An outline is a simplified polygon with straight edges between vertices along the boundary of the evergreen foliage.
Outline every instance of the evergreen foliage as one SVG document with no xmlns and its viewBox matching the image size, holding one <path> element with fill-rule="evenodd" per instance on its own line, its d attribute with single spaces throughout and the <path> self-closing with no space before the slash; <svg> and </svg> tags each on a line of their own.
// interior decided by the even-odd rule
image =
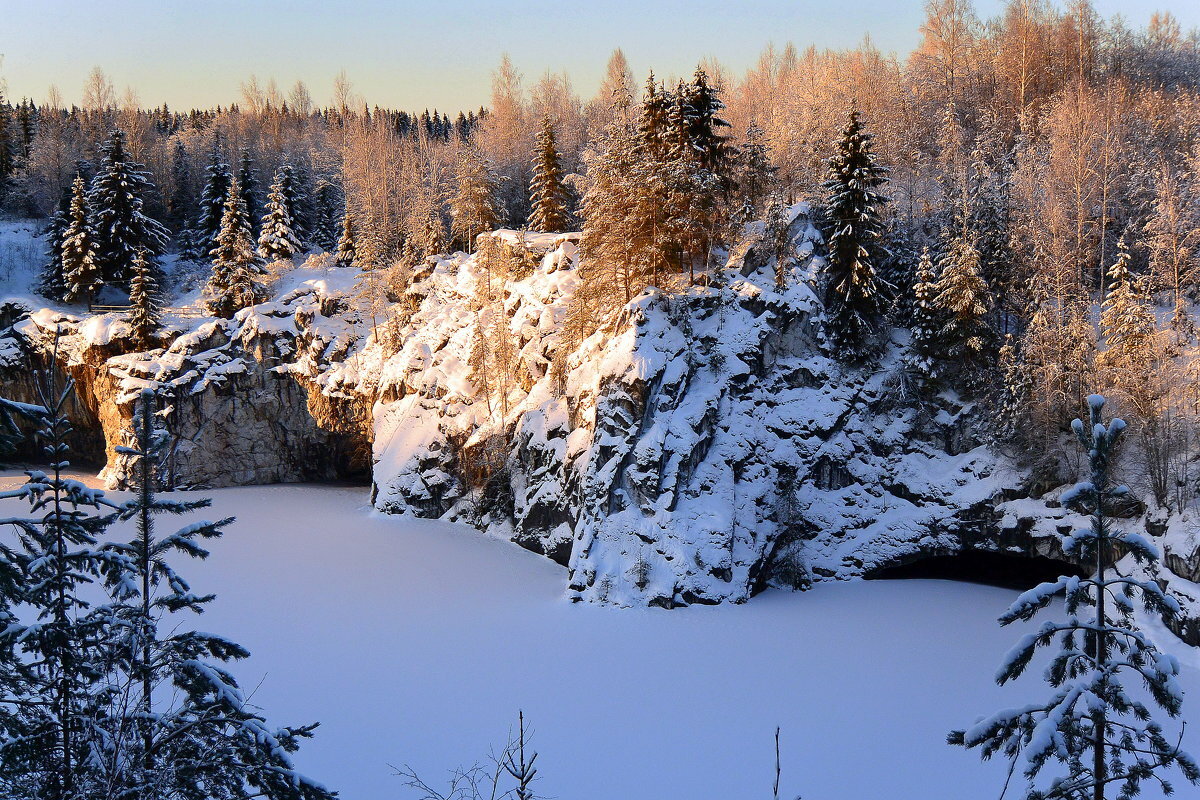
<svg viewBox="0 0 1200 800">
<path fill-rule="evenodd" d="M 292 228 L 298 242 L 303 243 L 307 238 L 307 232 L 305 207 L 306 194 L 302 178 L 291 165 L 283 164 L 275 173 L 275 185 L 279 185 L 279 192 L 285 204 L 292 223 Z"/>
<path fill-rule="evenodd" d="M 217 237 L 220 231 L 225 205 L 229 195 L 233 179 L 229 166 L 222 161 L 219 148 L 219 143 L 215 142 L 213 148 L 209 165 L 206 169 L 206 181 L 199 200 L 199 208 L 195 225 L 192 231 L 192 251 L 197 258 L 205 258 L 217 244 Z"/>
<path fill-rule="evenodd" d="M 336 248 L 339 236 L 343 202 L 336 185 L 328 181 L 323 181 L 317 186 L 315 201 L 315 222 L 313 232 L 313 242 L 327 252 L 332 252 Z"/>
<path fill-rule="evenodd" d="M 134 277 L 131 283 L 130 302 L 131 310 L 127 316 L 135 341 L 142 347 L 146 347 L 161 324 L 162 310 L 155 272 L 145 251 L 140 251 L 134 266 Z"/>
<path fill-rule="evenodd" d="M 191 185 L 192 183 L 190 161 L 182 140 L 175 138 L 171 153 L 171 191 L 166 199 L 167 216 L 166 220 L 173 230 L 180 232 L 185 228 L 195 200 Z"/>
<path fill-rule="evenodd" d="M 938 335 L 938 348 L 945 363 L 961 374 L 969 374 L 983 364 L 992 344 L 992 332 L 987 320 L 990 296 L 987 285 L 980 273 L 978 252 L 968 239 L 960 236 L 954 239 L 939 266 L 940 275 L 935 286 L 934 307 L 942 322 Z"/>
<path fill-rule="evenodd" d="M 1129 268 L 1131 257 L 1126 240 L 1123 236 L 1118 244 L 1117 258 L 1108 271 L 1108 292 L 1103 302 L 1100 319 L 1101 333 L 1107 346 L 1106 354 L 1111 359 L 1123 359 L 1144 351 L 1155 330 L 1155 318 L 1139 282 L 1134 279 Z"/>
<path fill-rule="evenodd" d="M 766 208 L 763 240 L 774 263 L 775 287 L 781 290 L 786 287 L 788 270 L 794 257 L 794 247 L 790 233 L 789 209 L 779 194 L 772 194 Z"/>
<path fill-rule="evenodd" d="M 1148 614 L 1166 621 L 1181 610 L 1178 602 L 1152 580 L 1129 577 L 1113 569 L 1116 560 L 1129 555 L 1135 562 L 1152 564 L 1158 560 L 1158 551 L 1139 534 L 1113 530 L 1110 512 L 1114 504 L 1128 499 L 1129 489 L 1111 484 L 1111 468 L 1125 425 L 1119 418 L 1103 423 L 1104 397 L 1089 396 L 1090 424 L 1074 419 L 1073 430 L 1087 456 L 1090 474 L 1060 499 L 1065 504 L 1078 502 L 1090 510 L 1091 526 L 1064 537 L 1063 548 L 1068 555 L 1094 567 L 1089 578 L 1061 577 L 1023 593 L 1000 618 L 1001 625 L 1030 620 L 1055 599 L 1063 600 L 1065 619 L 1047 622 L 1026 636 L 1008 653 L 996 676 L 1001 685 L 1021 677 L 1039 649 L 1058 646 L 1043 676 L 1055 691 L 1048 700 L 998 712 L 948 736 L 949 743 L 979 749 L 984 759 L 999 754 L 1010 760 L 1025 780 L 1025 799 L 1104 800 L 1106 787 L 1115 784 L 1122 799 L 1136 796 L 1143 781 L 1155 780 L 1169 793 L 1172 786 L 1160 774 L 1174 765 L 1193 784 L 1200 783 L 1200 766 L 1171 739 L 1145 703 L 1128 693 L 1127 682 L 1143 687 L 1150 700 L 1170 718 L 1179 716 L 1183 698 L 1177 679 L 1179 661 L 1160 650 L 1134 620 L 1135 600 Z M 1039 775 L 1052 760 L 1063 764 L 1067 773 L 1039 786 Z"/>
<path fill-rule="evenodd" d="M 267 199 L 266 212 L 262 219 L 261 233 L 258 240 L 258 252 L 261 257 L 269 261 L 284 259 L 289 259 L 303 249 L 295 233 L 287 199 L 282 171 L 278 172 Z"/>
<path fill-rule="evenodd" d="M 246 205 L 248 216 L 252 224 L 262 216 L 258 187 L 257 173 L 249 150 L 243 147 L 241 154 L 237 176 L 237 180 L 242 198 Z"/>
<path fill-rule="evenodd" d="M 95 237 L 94 257 L 105 282 L 123 288 L 128 288 L 133 263 L 139 251 L 145 250 L 152 256 L 162 255 L 168 244 L 169 234 L 162 224 L 146 215 L 143 210 L 145 204 L 157 191 L 141 165 L 129 159 L 125 152 L 123 132 L 114 131 L 102 149 L 102 163 L 92 183 L 89 197 L 91 229 Z"/>
<path fill-rule="evenodd" d="M 91 225 L 92 214 L 89 205 L 88 197 L 82 176 L 77 176 L 74 180 L 68 225 L 62 236 L 61 253 L 62 278 L 64 286 L 63 299 L 73 303 L 90 303 L 104 283 L 101 268 L 96 259 L 96 238 Z"/>
<path fill-rule="evenodd" d="M 136 460 L 135 498 L 121 507 L 121 517 L 134 523 L 131 540 L 106 544 L 105 584 L 112 600 L 102 609 L 108 641 L 99 712 L 105 737 L 96 743 L 98 775 L 114 796 L 140 798 L 247 797 L 262 796 L 279 800 L 327 800 L 334 795 L 297 772 L 289 756 L 316 726 L 273 728 L 250 705 L 225 664 L 250 655 L 243 647 L 221 636 L 180 627 L 177 615 L 187 612 L 199 615 L 214 596 L 197 594 L 170 563 L 171 557 L 207 558 L 202 540 L 218 538 L 232 519 L 192 522 L 164 537 L 155 533 L 158 518 L 182 515 L 208 508 L 210 500 L 164 500 L 155 493 L 157 474 L 170 437 L 156 423 L 156 398 L 151 390 L 143 390 L 135 412 L 135 447 L 121 449 L 125 456 Z"/>
<path fill-rule="evenodd" d="M 882 285 L 877 273 L 876 263 L 882 254 L 879 242 L 883 228 L 881 214 L 884 198 L 880 191 L 887 179 L 885 170 L 877 164 L 872 149 L 872 135 L 865 130 L 857 109 L 852 109 L 848 123 L 843 131 L 834 157 L 830 159 L 828 179 L 825 184 L 828 257 L 825 280 L 825 302 L 828 315 L 830 340 L 842 360 L 852 363 L 864 361 L 874 354 L 883 311 Z"/>
<path fill-rule="evenodd" d="M 74 383 L 70 378 L 59 388 L 47 372 L 34 381 L 39 405 L 22 406 L 21 412 L 35 423 L 49 461 L 49 472 L 30 470 L 24 486 L 0 494 L 0 498 L 22 498 L 30 503 L 30 517 L 9 519 L 11 536 L 0 550 L 9 579 L 0 588 L 4 595 L 0 608 L 8 614 L 7 624 L 0 633 L 0 656 L 5 674 L 3 726 L 0 730 L 0 796 L 51 800 L 98 796 L 98 786 L 89 781 L 93 744 L 101 740 L 96 710 L 100 700 L 100 677 L 104 671 L 106 626 L 102 607 L 92 606 L 85 589 L 102 573 L 107 559 L 97 538 L 116 518 L 118 510 L 97 491 L 66 475 L 70 425 L 65 412 L 74 395 Z M 19 617 L 8 611 L 19 604 L 27 611 Z"/>
<path fill-rule="evenodd" d="M 46 246 L 46 261 L 41 270 L 35 290 L 44 297 L 54 300 L 63 300 L 66 292 L 66 285 L 63 273 L 63 260 L 62 246 L 66 231 L 70 224 L 73 185 L 64 188 L 55 212 L 51 217 L 44 235 Z"/>
<path fill-rule="evenodd" d="M 544 232 L 559 233 L 569 230 L 570 222 L 568 210 L 569 194 L 563 180 L 563 172 L 555 142 L 555 134 L 552 120 L 548 114 L 543 117 L 534 155 L 534 168 L 531 186 L 531 198 L 532 210 L 530 218 L 530 226 L 532 230 Z"/>
<path fill-rule="evenodd" d="M 264 301 L 266 297 L 265 288 L 260 280 L 262 270 L 254 249 L 249 218 L 236 180 L 232 185 L 226 202 L 216 246 L 211 250 L 212 272 L 206 291 L 210 313 L 229 319 L 239 310 Z"/>
<path fill-rule="evenodd" d="M 357 259 L 356 233 L 353 213 L 348 207 L 343 214 L 342 227 L 335 254 L 336 263 L 341 267 L 353 267 Z"/>
<path fill-rule="evenodd" d="M 208 500 L 166 501 L 156 496 L 154 484 L 160 455 L 169 440 L 155 424 L 153 392 L 144 390 L 136 408 L 136 447 L 118 447 L 120 454 L 137 460 L 136 499 L 117 507 L 101 493 L 65 476 L 69 426 L 65 414 L 75 392 L 72 380 L 59 389 L 46 373 L 36 382 L 39 406 L 0 400 L 5 418 L 17 413 L 37 423 L 51 461 L 48 473 L 31 469 L 24 485 L 1 496 L 28 500 L 32 514 L 5 520 L 11 535 L 0 544 L 0 699 L 0 796 L 35 800 L 251 800 L 331 800 L 333 794 L 297 772 L 290 756 L 316 726 L 272 728 L 250 704 L 224 664 L 249 655 L 244 648 L 220 636 L 193 631 L 174 615 L 184 612 L 201 613 L 214 596 L 197 594 L 169 562 L 174 556 L 208 557 L 200 541 L 217 537 L 231 520 L 193 522 L 162 538 L 155 534 L 156 517 L 194 512 L 208 506 Z M 103 540 L 116 520 L 131 521 L 134 532 L 130 540 Z"/>
<path fill-rule="evenodd" d="M 453 222 L 453 231 L 458 241 L 467 252 L 472 252 L 477 234 L 499 228 L 500 222 L 497 201 L 497 184 L 492 172 L 490 163 L 480 150 L 471 145 L 462 148 L 455 174 L 457 188 L 450 201 L 450 209 Z"/>
<path fill-rule="evenodd" d="M 759 218 L 766 202 L 775 192 L 778 182 L 776 175 L 779 169 L 772 164 L 765 133 L 756 123 L 751 122 L 746 131 L 744 139 L 735 156 L 734 170 L 737 186 L 736 218 L 741 222 L 748 222 Z"/>
<path fill-rule="evenodd" d="M 939 361 L 947 355 L 942 348 L 941 334 L 943 323 L 944 309 L 938 305 L 938 272 L 927 246 L 922 252 L 918 265 L 913 290 L 911 337 L 906 365 L 926 385 L 934 381 L 938 372 Z"/>
</svg>

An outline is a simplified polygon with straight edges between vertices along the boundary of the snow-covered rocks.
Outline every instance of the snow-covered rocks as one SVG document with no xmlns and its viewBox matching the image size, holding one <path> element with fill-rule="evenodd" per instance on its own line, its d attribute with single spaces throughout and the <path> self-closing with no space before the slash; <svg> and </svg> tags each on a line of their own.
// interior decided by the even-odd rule
<svg viewBox="0 0 1200 800">
<path fill-rule="evenodd" d="M 580 342 L 567 336 L 572 301 L 579 288 L 577 234 L 535 235 L 503 230 L 480 238 L 485 255 L 456 253 L 404 269 L 403 280 L 391 285 L 388 273 L 335 267 L 322 255 L 280 275 L 270 301 L 241 311 L 231 320 L 169 320 L 165 348 L 131 353 L 125 323 L 116 314 L 86 319 L 46 309 L 27 314 L 0 343 L 7 391 L 26 382 L 25 353 L 47 353 L 55 330 L 60 332 L 59 368 L 75 376 L 81 391 L 76 420 L 112 485 L 124 485 L 127 466 L 116 447 L 127 443 L 135 396 L 148 385 L 168 392 L 165 422 L 175 438 L 166 478 L 179 487 L 332 479 L 371 472 L 373 505 L 388 513 L 463 521 L 567 565 L 567 594 L 577 600 L 628 606 L 742 603 L 768 585 L 804 587 L 814 582 L 876 576 L 912 562 L 977 550 L 1064 562 L 1060 538 L 1082 522 L 1077 510 L 1032 490 L 1030 475 L 987 444 L 987 411 L 950 395 L 917 404 L 899 378 L 905 340 L 899 336 L 871 369 L 845 368 L 824 348 L 821 305 L 812 287 L 822 263 L 820 236 L 801 212 L 792 227 L 800 257 L 785 291 L 776 290 L 773 264 L 753 246 L 741 248 L 717 281 L 671 294 L 650 290 L 632 299 L 612 324 Z M 1162 579 L 1177 582 L 1200 618 L 1196 542 L 1182 522 L 1140 516 L 1142 507 L 1131 507 L 1125 524 L 1147 529 L 1164 553 Z M 1200 626 L 1184 620 L 1179 632 L 1200 642 Z"/>
</svg>

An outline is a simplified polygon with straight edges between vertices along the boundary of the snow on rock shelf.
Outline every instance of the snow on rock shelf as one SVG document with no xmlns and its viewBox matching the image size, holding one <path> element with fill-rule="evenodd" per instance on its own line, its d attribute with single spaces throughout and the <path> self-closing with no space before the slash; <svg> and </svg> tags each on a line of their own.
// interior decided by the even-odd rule
<svg viewBox="0 0 1200 800">
<path fill-rule="evenodd" d="M 500 231 L 480 237 L 486 256 L 458 253 L 417 264 L 382 308 L 368 299 L 383 294 L 386 275 L 328 266 L 328 256 L 316 256 L 280 277 L 271 301 L 241 312 L 232 320 L 189 320 L 150 352 L 130 352 L 121 320 L 111 317 L 83 319 L 45 309 L 24 315 L 0 343 L 5 390 L 28 395 L 20 352 L 48 353 L 53 329 L 63 330 L 58 365 L 81 383 L 77 426 L 102 431 L 110 485 L 124 485 L 127 466 L 114 448 L 126 442 L 136 389 L 159 384 L 171 396 L 166 421 L 176 439 L 168 475 L 178 486 L 209 486 L 336 478 L 371 471 L 374 506 L 388 513 L 462 521 L 568 566 L 568 594 L 576 599 L 626 606 L 742 603 L 764 588 L 861 577 L 926 558 L 977 550 L 1061 560 L 1060 535 L 1082 521 L 1050 496 L 1030 498 L 1029 476 L 985 444 L 983 410 L 945 395 L 931 409 L 910 402 L 896 378 L 904 341 L 894 341 L 883 361 L 870 371 L 842 368 L 821 346 L 821 306 L 811 286 L 821 264 L 821 238 L 799 205 L 791 228 L 801 257 L 784 292 L 775 289 L 773 270 L 753 245 L 739 254 L 714 284 L 673 294 L 648 291 L 630 301 L 615 324 L 574 346 L 564 345 L 568 311 L 577 286 L 578 234 L 542 235 Z M 1155 524 L 1169 579 L 1200 609 L 1195 541 L 1181 532 L 1191 526 Z M 1200 643 L 1200 626 L 1188 621 L 1178 632 Z"/>
</svg>

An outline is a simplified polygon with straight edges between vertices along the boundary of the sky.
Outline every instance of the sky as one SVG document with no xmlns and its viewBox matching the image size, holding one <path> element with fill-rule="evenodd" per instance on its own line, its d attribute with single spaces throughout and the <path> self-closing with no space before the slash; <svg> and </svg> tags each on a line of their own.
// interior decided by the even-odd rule
<svg viewBox="0 0 1200 800">
<path fill-rule="evenodd" d="M 357 92 L 372 104 L 417 110 L 436 107 L 449 113 L 487 103 L 491 71 L 507 51 L 529 85 L 546 70 L 567 72 L 582 97 L 593 95 L 612 49 L 622 47 L 639 81 L 651 67 L 661 76 L 688 75 L 700 59 L 713 56 L 738 75 L 751 65 L 767 43 L 850 47 L 869 35 L 881 50 L 906 53 L 917 44 L 923 12 L 918 0 L 744 0 L 512 0 L 493 2 L 458 0 L 187 0 L 0 0 L 0 73 L 11 97 L 44 100 L 51 84 L 58 86 L 67 104 L 80 101 L 82 84 L 92 68 L 99 65 L 114 82 L 118 96 L 133 86 L 144 106 L 206 107 L 238 101 L 242 82 L 254 74 L 264 86 L 272 76 L 284 91 L 302 79 L 319 105 L 329 101 L 335 75 L 344 69 Z M 1144 25 L 1154 10 L 1171 10 L 1186 29 L 1200 26 L 1200 4 L 1189 0 L 1093 0 L 1100 15 L 1122 14 L 1132 25 Z M 1001 0 L 975 0 L 981 17 L 997 13 Z"/>
</svg>

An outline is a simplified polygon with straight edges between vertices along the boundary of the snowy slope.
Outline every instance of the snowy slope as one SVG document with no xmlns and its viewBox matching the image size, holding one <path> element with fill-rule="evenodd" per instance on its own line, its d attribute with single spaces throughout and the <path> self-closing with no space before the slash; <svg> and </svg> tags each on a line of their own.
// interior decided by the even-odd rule
<svg viewBox="0 0 1200 800">
<path fill-rule="evenodd" d="M 237 669 L 273 721 L 322 721 L 315 738 L 299 752 L 299 766 L 352 800 L 401 800 L 410 797 L 388 766 L 408 764 L 432 779 L 502 743 L 520 707 L 532 723 L 542 777 L 538 793 L 567 800 L 718 800 L 771 796 L 774 727 L 782 727 L 783 797 L 957 799 L 998 797 L 1004 770 L 943 742 L 947 729 L 968 724 L 981 714 L 1044 695 L 1040 682 L 999 689 L 990 676 L 1020 630 L 1000 628 L 993 619 L 1015 596 L 1009 590 L 936 581 L 823 583 L 807 594 L 768 591 L 748 606 L 624 610 L 563 600 L 564 569 L 514 546 L 479 536 L 465 526 L 372 513 L 364 491 L 310 485 L 217 489 L 212 514 L 239 517 L 205 564 L 181 565 L 197 589 L 219 594 L 199 625 L 247 645 L 254 655 Z M 1185 716 L 1200 716 L 1200 665 L 1193 651 L 1167 639 L 1184 660 Z M 1190 747 L 1200 750 L 1200 738 L 1189 728 Z M 1180 787 L 1179 798 L 1196 796 L 1190 787 Z"/>
</svg>

